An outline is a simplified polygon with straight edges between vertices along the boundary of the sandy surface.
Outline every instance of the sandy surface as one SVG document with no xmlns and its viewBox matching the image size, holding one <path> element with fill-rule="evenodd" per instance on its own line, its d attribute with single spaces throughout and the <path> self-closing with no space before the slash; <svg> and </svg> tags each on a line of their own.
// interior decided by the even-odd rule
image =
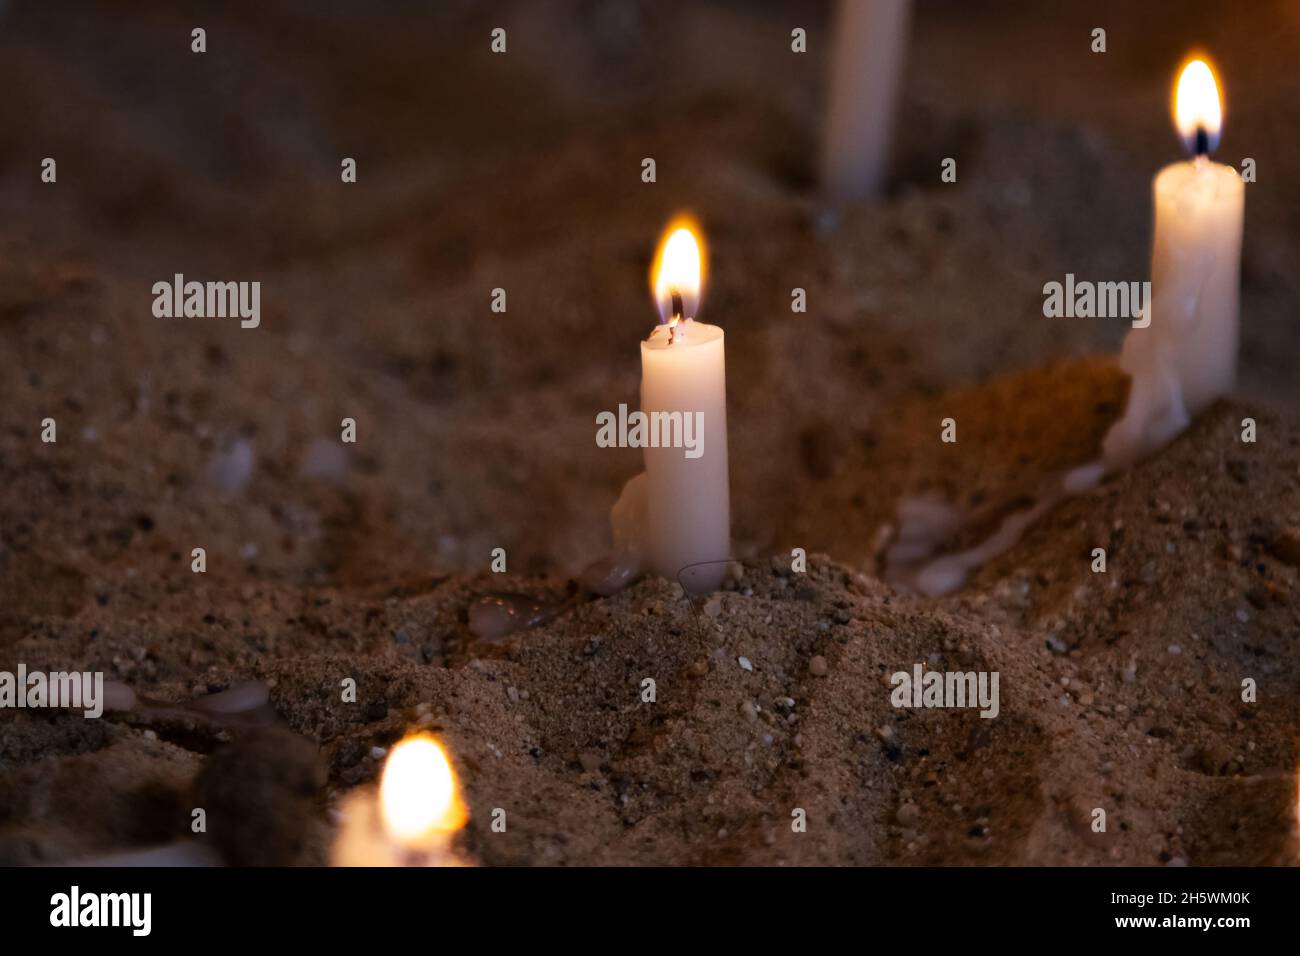
<svg viewBox="0 0 1300 956">
<path fill-rule="evenodd" d="M 237 862 L 323 862 L 340 795 L 375 778 L 384 749 L 416 725 L 431 727 L 449 743 L 472 811 L 461 849 L 479 863 L 1294 863 L 1300 612 L 1300 355 L 1297 133 L 1282 120 L 1299 95 L 1300 18 L 1284 4 L 1260 4 L 1248 22 L 1210 5 L 1178 4 L 1178 14 L 1081 4 L 1050 18 L 1035 5 L 920 4 L 890 194 L 826 222 L 812 180 L 820 101 L 822 10 L 773 4 L 592 4 L 400 5 L 379 16 L 344 3 L 312 16 L 246 3 L 205 18 L 210 52 L 188 53 L 190 19 L 154 3 L 129 20 L 105 5 L 12 4 L 0 26 L 0 74 L 17 93 L 0 138 L 0 634 L 0 667 L 97 669 L 158 701 L 184 701 L 249 678 L 268 681 L 278 720 L 305 743 L 174 715 L 0 713 L 0 861 L 43 862 L 163 843 L 187 832 L 190 808 L 205 804 L 218 849 Z M 1193 44 L 1209 44 L 1229 85 L 1223 162 L 1254 156 L 1261 172 L 1247 194 L 1240 389 L 1154 459 L 1059 509 L 955 596 L 931 601 L 883 585 L 880 557 L 902 495 L 933 491 L 993 520 L 1051 474 L 1092 457 L 1127 393 L 1112 359 L 1125 328 L 1112 320 L 1043 319 L 1041 286 L 1054 278 L 1146 278 L 1150 176 L 1178 156 L 1166 103 L 1172 69 Z M 489 590 L 555 594 L 607 545 L 609 509 L 639 454 L 594 446 L 594 414 L 637 399 L 638 343 L 655 319 L 645 277 L 659 229 L 681 207 L 702 220 L 714 269 L 701 317 L 726 327 L 734 541 L 745 575 L 707 606 L 654 579 L 499 644 L 472 640 L 466 609 Z M 262 325 L 152 318 L 150 286 L 173 275 L 262 281 Z M 1000 671 L 1002 713 L 893 709 L 887 676 L 923 660 L 935 668 Z M 790 26 L 810 29 L 811 53 L 789 54 Z M 1088 30 L 1108 26 L 1110 53 L 1088 53 Z M 507 56 L 488 53 L 489 29 L 510 28 Z M 358 157 L 359 183 L 339 183 L 340 157 Z M 943 156 L 959 157 L 959 183 L 938 183 Z M 57 157 L 59 183 L 40 184 L 39 159 Z M 358 444 L 337 443 L 342 417 L 358 420 Z M 496 546 L 509 552 L 509 576 L 487 571 Z M 640 158 L 657 157 L 659 182 L 640 183 Z M 792 547 L 811 554 L 806 575 L 788 572 Z M 792 287 L 808 290 L 808 314 L 788 311 Z M 959 420 L 957 445 L 938 442 L 945 416 Z M 1258 419 L 1259 442 L 1239 442 L 1243 417 Z M 191 548 L 207 549 L 208 572 L 190 573 Z M 340 702 L 344 677 L 359 681 L 358 704 Z M 496 286 L 508 289 L 508 313 L 488 311 Z M 1107 548 L 1108 572 L 1090 572 L 1092 548 Z M 58 420 L 58 443 L 40 443 L 45 416 Z M 1242 679 L 1258 682 L 1257 703 L 1241 702 Z M 1089 829 L 1095 807 L 1107 809 L 1107 833 Z M 641 703 L 643 678 L 657 681 L 657 702 Z"/>
</svg>

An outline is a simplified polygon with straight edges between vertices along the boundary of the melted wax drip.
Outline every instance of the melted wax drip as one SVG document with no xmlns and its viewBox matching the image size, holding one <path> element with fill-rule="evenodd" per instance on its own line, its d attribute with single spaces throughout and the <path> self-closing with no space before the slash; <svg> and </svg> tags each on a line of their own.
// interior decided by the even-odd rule
<svg viewBox="0 0 1300 956">
<path fill-rule="evenodd" d="M 469 610 L 469 627 L 476 637 L 489 642 L 499 641 L 516 632 L 538 626 L 552 620 L 569 607 L 571 602 L 539 599 L 528 595 L 505 592 L 492 592 L 478 600 Z"/>
<path fill-rule="evenodd" d="M 104 709 L 116 711 L 136 711 L 164 717 L 201 716 L 223 726 L 266 726 L 275 722 L 276 715 L 269 699 L 269 687 L 260 680 L 239 681 L 223 691 L 176 703 L 162 701 L 139 695 L 126 683 L 107 680 L 104 685 Z"/>
<path fill-rule="evenodd" d="M 961 551 L 943 553 L 941 549 L 966 524 L 961 513 L 954 505 L 935 497 L 905 498 L 899 503 L 899 533 L 886 554 L 887 581 L 933 598 L 959 589 L 974 570 L 1011 549 L 1028 529 L 1066 497 L 1066 488 L 1055 481 L 1054 487 L 1029 504 L 1006 515 L 995 532 L 975 546 Z"/>
<path fill-rule="evenodd" d="M 641 559 L 634 549 L 624 549 L 594 563 L 584 570 L 579 579 L 582 593 L 563 599 L 546 599 L 514 592 L 492 592 L 476 601 L 469 610 L 470 631 L 480 640 L 497 642 L 515 633 L 545 624 L 585 600 L 595 597 L 609 597 L 633 583 L 641 575 Z"/>
</svg>

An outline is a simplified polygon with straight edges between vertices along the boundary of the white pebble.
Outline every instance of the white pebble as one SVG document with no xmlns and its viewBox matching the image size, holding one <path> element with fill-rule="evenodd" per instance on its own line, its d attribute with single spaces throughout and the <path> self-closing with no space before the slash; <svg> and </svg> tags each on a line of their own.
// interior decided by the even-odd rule
<svg viewBox="0 0 1300 956">
<path fill-rule="evenodd" d="M 330 438 L 317 438 L 309 446 L 299 466 L 299 474 L 302 478 L 332 482 L 342 482 L 346 479 L 350 465 L 349 456 L 340 441 Z"/>
<path fill-rule="evenodd" d="M 253 474 L 255 460 L 253 446 L 249 441 L 240 439 L 225 450 L 215 455 L 209 464 L 208 473 L 209 479 L 225 492 L 236 492 L 242 489 Z"/>
</svg>

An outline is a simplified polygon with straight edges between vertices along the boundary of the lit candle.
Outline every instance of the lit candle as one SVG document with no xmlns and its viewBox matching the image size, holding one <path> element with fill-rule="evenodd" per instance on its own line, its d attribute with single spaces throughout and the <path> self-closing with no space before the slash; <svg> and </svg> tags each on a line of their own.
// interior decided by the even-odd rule
<svg viewBox="0 0 1300 956">
<path fill-rule="evenodd" d="M 616 548 L 624 561 L 682 583 L 692 594 L 715 589 L 727 574 L 730 551 L 730 523 L 724 337 L 722 328 L 696 321 L 706 263 L 696 227 L 681 218 L 667 228 L 651 271 L 651 285 L 662 321 L 641 344 L 642 371 L 641 404 L 645 432 L 642 442 L 645 472 L 629 481 L 611 514 Z M 694 448 L 674 438 L 692 438 Z"/>
<path fill-rule="evenodd" d="M 883 180 L 888 159 L 893 112 L 903 63 L 911 0 L 838 0 L 834 21 L 823 164 L 823 182 L 832 199 L 860 199 L 877 193 Z"/>
<path fill-rule="evenodd" d="M 334 866 L 465 866 L 450 846 L 455 833 L 464 825 L 467 815 L 459 796 L 454 772 L 444 750 L 430 735 L 422 734 L 404 739 L 393 747 L 384 765 L 377 796 L 370 787 L 350 794 L 343 808 L 343 819 L 333 853 Z"/>
<path fill-rule="evenodd" d="M 1061 488 L 1050 488 L 1029 507 L 1010 514 L 992 536 L 967 551 L 935 556 L 935 545 L 961 523 L 952 508 L 931 502 L 906 499 L 900 507 L 900 534 L 890 553 L 890 579 L 934 596 L 959 588 L 973 569 L 1012 547 L 1026 529 L 1068 494 L 1084 490 L 1163 446 L 1185 428 L 1199 411 L 1234 387 L 1237 353 L 1240 260 L 1244 207 L 1244 184 L 1235 169 L 1208 160 L 1221 132 L 1222 107 L 1213 73 L 1204 60 L 1192 59 L 1180 72 L 1174 96 L 1175 124 L 1193 159 L 1163 168 L 1154 180 L 1155 227 L 1151 271 L 1151 298 L 1147 311 L 1126 336 L 1119 362 L 1132 381 L 1125 411 L 1103 439 L 1103 457 L 1065 474 Z"/>
<path fill-rule="evenodd" d="M 1120 358 L 1121 367 L 1132 377 L 1126 411 L 1104 439 L 1103 462 L 1106 472 L 1120 469 L 1162 446 L 1182 430 L 1199 411 L 1234 387 L 1238 346 L 1239 281 L 1245 186 L 1235 168 L 1211 162 L 1208 156 L 1219 140 L 1222 122 L 1221 103 L 1213 72 L 1204 60 L 1193 59 L 1182 69 L 1176 87 L 1173 110 L 1177 129 L 1193 158 L 1164 168 L 1154 179 L 1155 222 L 1150 313 L 1127 334 Z"/>
</svg>

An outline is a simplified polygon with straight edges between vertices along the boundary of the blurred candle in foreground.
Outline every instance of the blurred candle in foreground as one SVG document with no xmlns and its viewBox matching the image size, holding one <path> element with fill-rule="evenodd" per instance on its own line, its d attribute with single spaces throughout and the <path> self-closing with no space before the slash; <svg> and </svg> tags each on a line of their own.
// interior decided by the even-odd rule
<svg viewBox="0 0 1300 956">
<path fill-rule="evenodd" d="M 458 791 L 454 772 L 442 746 L 427 733 L 406 738 L 393 747 L 385 763 L 377 795 L 369 788 L 350 794 L 343 808 L 343 819 L 332 855 L 335 866 L 463 866 L 451 848 L 451 840 L 467 819 Z"/>
<path fill-rule="evenodd" d="M 1239 279 L 1244 207 L 1244 184 L 1236 169 L 1209 160 L 1222 128 L 1222 105 L 1214 74 L 1204 59 L 1192 59 L 1181 69 L 1174 95 L 1174 118 L 1179 134 L 1193 158 L 1164 167 L 1154 179 L 1155 227 L 1151 269 L 1152 285 L 1148 315 L 1127 334 L 1119 362 L 1132 379 L 1126 412 L 1105 438 L 1103 455 L 1105 471 L 1119 470 L 1162 446 L 1182 430 L 1199 411 L 1234 388 L 1238 348 Z"/>
<path fill-rule="evenodd" d="M 888 160 L 894 109 L 905 56 L 910 0 L 838 0 L 832 28 L 832 45 L 825 136 L 822 160 L 824 185 L 832 200 L 852 200 L 875 195 L 883 184 Z"/>
</svg>

